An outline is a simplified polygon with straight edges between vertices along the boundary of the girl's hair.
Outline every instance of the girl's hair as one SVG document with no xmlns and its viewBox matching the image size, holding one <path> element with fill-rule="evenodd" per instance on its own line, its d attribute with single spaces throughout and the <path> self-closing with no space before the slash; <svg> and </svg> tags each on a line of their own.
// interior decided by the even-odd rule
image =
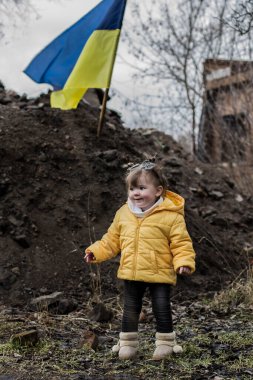
<svg viewBox="0 0 253 380">
<path fill-rule="evenodd" d="M 163 195 L 165 195 L 166 190 L 167 186 L 167 182 L 163 173 L 162 172 L 161 168 L 159 168 L 156 164 L 151 161 L 146 160 L 140 164 L 133 165 L 133 166 L 129 168 L 125 179 L 127 187 L 128 188 L 131 186 L 137 186 L 140 176 L 144 173 L 148 176 L 154 185 L 155 187 L 162 186 L 164 191 L 163 190 Z"/>
</svg>

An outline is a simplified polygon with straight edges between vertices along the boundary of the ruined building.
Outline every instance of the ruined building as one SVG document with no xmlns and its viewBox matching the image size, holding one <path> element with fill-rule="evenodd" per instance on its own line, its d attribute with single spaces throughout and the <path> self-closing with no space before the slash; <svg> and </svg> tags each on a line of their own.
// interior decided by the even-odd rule
<svg viewBox="0 0 253 380">
<path fill-rule="evenodd" d="M 212 163 L 223 163 L 223 162 L 252 165 L 253 163 L 253 62 L 245 61 L 236 61 L 207 59 L 204 64 L 204 80 L 205 90 L 201 120 L 199 129 L 198 148 L 198 155 L 201 160 Z"/>
</svg>

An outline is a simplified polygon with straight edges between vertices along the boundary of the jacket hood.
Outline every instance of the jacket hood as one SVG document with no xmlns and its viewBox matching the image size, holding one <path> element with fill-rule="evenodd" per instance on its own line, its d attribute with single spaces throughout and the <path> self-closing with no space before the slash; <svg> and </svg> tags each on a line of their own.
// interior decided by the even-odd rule
<svg viewBox="0 0 253 380">
<path fill-rule="evenodd" d="M 168 191 L 167 189 L 163 203 L 161 203 L 158 207 L 158 209 L 166 209 L 170 211 L 176 212 L 181 214 L 184 215 L 184 209 L 185 201 L 183 197 L 171 191 Z"/>
</svg>

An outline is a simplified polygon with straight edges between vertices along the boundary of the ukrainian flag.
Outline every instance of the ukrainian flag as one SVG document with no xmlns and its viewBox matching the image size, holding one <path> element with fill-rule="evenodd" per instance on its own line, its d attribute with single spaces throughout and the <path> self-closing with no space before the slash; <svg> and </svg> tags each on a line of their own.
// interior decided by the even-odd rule
<svg viewBox="0 0 253 380">
<path fill-rule="evenodd" d="M 33 80 L 38 83 L 47 83 L 52 85 L 56 91 L 51 93 L 51 106 L 55 108 L 68 109 L 76 108 L 79 102 L 84 95 L 88 88 L 109 88 L 123 19 L 126 4 L 126 0 L 103 0 L 87 14 L 55 39 L 35 57 L 24 71 Z"/>
</svg>

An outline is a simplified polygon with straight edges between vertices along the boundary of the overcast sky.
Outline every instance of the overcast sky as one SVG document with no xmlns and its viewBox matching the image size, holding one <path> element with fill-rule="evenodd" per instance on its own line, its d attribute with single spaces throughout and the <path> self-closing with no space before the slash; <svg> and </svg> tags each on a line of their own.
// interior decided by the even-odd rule
<svg viewBox="0 0 253 380">
<path fill-rule="evenodd" d="M 49 86 L 42 84 L 40 85 L 34 82 L 22 72 L 23 70 L 36 54 L 63 31 L 78 20 L 91 9 L 98 4 L 101 0 L 59 0 L 55 1 L 45 0 L 31 0 L 37 13 L 31 11 L 27 19 L 15 17 L 15 28 L 9 21 L 4 30 L 5 36 L 0 43 L 0 79 L 4 84 L 6 88 L 14 90 L 20 94 L 26 93 L 30 97 L 38 96 L 42 92 L 47 90 Z M 123 92 L 129 96 L 136 91 L 130 79 L 130 69 L 121 60 L 122 52 L 125 50 L 123 44 L 120 42 L 112 79 L 111 88 L 115 88 Z M 116 98 L 112 103 L 115 108 L 120 107 Z M 127 17 L 128 9 L 126 9 L 125 18 Z"/>
</svg>

